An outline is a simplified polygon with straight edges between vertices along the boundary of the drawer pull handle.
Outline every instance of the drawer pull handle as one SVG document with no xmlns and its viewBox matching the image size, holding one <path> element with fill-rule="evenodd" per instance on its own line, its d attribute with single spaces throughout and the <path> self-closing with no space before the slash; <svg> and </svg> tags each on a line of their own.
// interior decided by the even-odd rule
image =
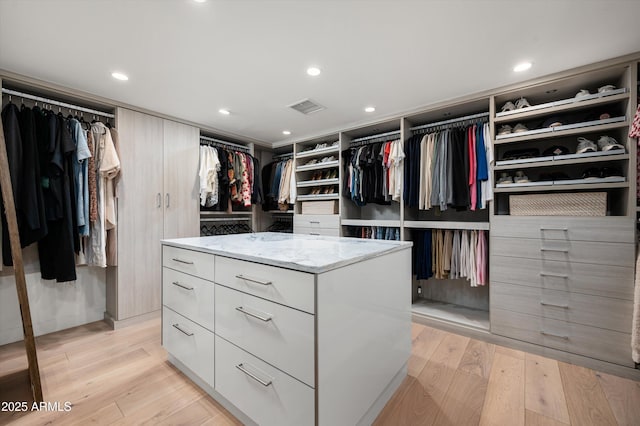
<svg viewBox="0 0 640 426">
<path fill-rule="evenodd" d="M 179 258 L 173 258 L 172 260 L 177 262 L 185 264 L 192 265 L 195 263 L 191 261 L 186 261 Z"/>
<path fill-rule="evenodd" d="M 570 251 L 567 249 L 560 249 L 546 248 L 542 248 L 539 250 L 543 252 L 547 251 L 554 252 L 567 253 Z"/>
<path fill-rule="evenodd" d="M 187 331 L 182 328 L 181 327 L 178 323 L 174 324 L 173 325 L 174 329 L 175 328 L 184 334 L 188 336 L 193 336 L 194 333 Z"/>
<path fill-rule="evenodd" d="M 245 369 L 244 365 L 245 364 L 241 363 L 235 366 L 238 369 L 261 384 L 266 387 L 270 386 L 272 384 L 272 380 L 266 381 L 263 380 L 249 371 Z"/>
<path fill-rule="evenodd" d="M 309 235 L 317 236 L 321 236 L 320 235 L 319 233 L 309 233 Z"/>
<path fill-rule="evenodd" d="M 540 305 L 544 306 L 559 307 L 557 308 L 569 309 L 569 306 L 567 305 L 561 305 L 557 304 L 549 303 L 542 301 L 540 301 Z"/>
<path fill-rule="evenodd" d="M 320 224 L 320 221 L 309 221 L 310 224 Z"/>
<path fill-rule="evenodd" d="M 546 331 L 540 331 L 540 334 L 547 336 L 559 338 L 566 340 L 569 340 L 569 336 L 564 335 L 560 335 L 552 333 L 544 332 Z"/>
<path fill-rule="evenodd" d="M 242 306 L 234 308 L 238 311 L 244 314 L 258 319 L 265 322 L 271 321 L 273 317 L 271 316 L 261 316 L 245 310 Z"/>
<path fill-rule="evenodd" d="M 173 281 L 172 284 L 181 288 L 188 290 L 194 290 L 194 287 L 186 285 L 183 284 L 177 281 Z"/>
<path fill-rule="evenodd" d="M 264 281 L 253 278 L 247 277 L 241 274 L 237 275 L 236 274 L 236 278 L 243 280 L 267 286 L 268 285 L 272 285 L 272 282 L 270 281 Z"/>
<path fill-rule="evenodd" d="M 545 277 L 547 276 L 551 277 L 555 277 L 559 278 L 568 279 L 568 275 L 564 274 L 560 274 L 548 273 L 541 272 L 540 275 L 541 277 Z"/>
<path fill-rule="evenodd" d="M 555 231 L 568 232 L 568 228 L 566 227 L 559 228 L 561 227 L 553 228 L 554 227 L 548 228 L 544 227 L 540 227 L 540 231 L 542 232 L 547 231 Z"/>
</svg>

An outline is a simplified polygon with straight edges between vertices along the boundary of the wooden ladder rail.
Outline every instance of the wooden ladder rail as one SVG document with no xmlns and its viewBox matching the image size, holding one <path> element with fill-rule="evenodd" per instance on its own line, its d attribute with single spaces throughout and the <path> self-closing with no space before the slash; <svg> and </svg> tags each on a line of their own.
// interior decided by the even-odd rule
<svg viewBox="0 0 640 426">
<path fill-rule="evenodd" d="M 2 120 L 0 120 L 0 184 L 10 240 L 17 293 L 22 319 L 24 338 L 28 361 L 28 367 L 32 394 L 35 402 L 39 403 L 43 402 L 42 389 L 35 342 L 31 317 L 21 248 L 12 186 L 10 176 L 6 144 Z"/>
</svg>

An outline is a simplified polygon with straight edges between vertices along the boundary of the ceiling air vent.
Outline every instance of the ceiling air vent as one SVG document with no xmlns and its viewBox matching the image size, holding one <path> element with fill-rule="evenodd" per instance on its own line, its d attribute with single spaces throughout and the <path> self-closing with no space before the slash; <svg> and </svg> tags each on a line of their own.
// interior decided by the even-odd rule
<svg viewBox="0 0 640 426">
<path fill-rule="evenodd" d="M 320 105 L 309 99 L 304 99 L 288 106 L 297 111 L 306 115 L 320 111 L 326 109 L 325 107 Z"/>
</svg>

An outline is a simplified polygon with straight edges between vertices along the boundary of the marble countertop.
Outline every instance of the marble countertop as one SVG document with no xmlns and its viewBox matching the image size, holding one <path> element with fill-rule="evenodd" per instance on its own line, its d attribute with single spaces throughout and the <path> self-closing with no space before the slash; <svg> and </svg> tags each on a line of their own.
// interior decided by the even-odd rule
<svg viewBox="0 0 640 426">
<path fill-rule="evenodd" d="M 346 238 L 277 233 L 249 233 L 241 234 L 161 240 L 162 244 L 244 260 L 296 270 L 313 273 L 321 273 L 361 261 L 401 250 L 410 248 L 412 243 L 408 242 Z"/>
</svg>

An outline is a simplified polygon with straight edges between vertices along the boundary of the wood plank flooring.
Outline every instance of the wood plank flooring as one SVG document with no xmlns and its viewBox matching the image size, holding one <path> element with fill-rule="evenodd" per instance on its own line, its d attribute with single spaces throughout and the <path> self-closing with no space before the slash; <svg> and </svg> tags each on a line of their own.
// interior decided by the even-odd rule
<svg viewBox="0 0 640 426">
<path fill-rule="evenodd" d="M 412 329 L 413 347 L 406 379 L 375 422 L 375 426 L 434 425 L 541 425 L 640 425 L 640 383 L 531 354 L 475 340 L 413 323 Z M 166 361 L 167 356 L 160 344 L 160 327 L 159 318 L 116 331 L 111 330 L 102 321 L 36 338 L 45 400 L 63 403 L 69 400 L 73 405 L 70 411 L 37 411 L 25 413 L 0 412 L 0 424 L 31 425 L 54 424 L 77 425 L 237 425 L 241 423 Z M 28 401 L 26 356 L 21 342 L 0 347 L 0 401 Z"/>
</svg>

